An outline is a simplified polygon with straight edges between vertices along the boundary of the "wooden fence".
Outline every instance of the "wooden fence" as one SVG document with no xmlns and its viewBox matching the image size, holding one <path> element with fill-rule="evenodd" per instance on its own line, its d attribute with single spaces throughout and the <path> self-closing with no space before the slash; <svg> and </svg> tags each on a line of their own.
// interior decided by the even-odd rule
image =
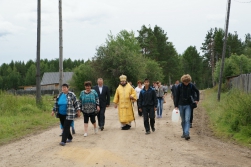
<svg viewBox="0 0 251 167">
<path fill-rule="evenodd" d="M 230 88 L 235 88 L 243 91 L 247 93 L 251 93 L 251 74 L 242 74 L 236 77 L 234 77 L 229 80 Z"/>
</svg>

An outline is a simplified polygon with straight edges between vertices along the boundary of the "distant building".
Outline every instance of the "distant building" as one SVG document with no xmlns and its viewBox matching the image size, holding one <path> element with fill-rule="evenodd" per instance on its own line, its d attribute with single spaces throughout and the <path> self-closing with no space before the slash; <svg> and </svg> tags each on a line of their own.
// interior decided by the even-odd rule
<svg viewBox="0 0 251 167">
<path fill-rule="evenodd" d="M 59 85 L 59 72 L 45 72 L 42 79 L 41 84 L 41 90 L 58 90 L 60 86 Z M 73 76 L 73 72 L 64 72 L 63 75 L 63 83 L 68 83 L 68 85 L 71 80 Z"/>
</svg>

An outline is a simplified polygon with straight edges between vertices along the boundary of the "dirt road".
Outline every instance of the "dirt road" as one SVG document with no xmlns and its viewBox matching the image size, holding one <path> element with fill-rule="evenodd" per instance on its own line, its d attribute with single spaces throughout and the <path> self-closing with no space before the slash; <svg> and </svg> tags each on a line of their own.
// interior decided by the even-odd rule
<svg viewBox="0 0 251 167">
<path fill-rule="evenodd" d="M 180 123 L 171 123 L 171 112 L 173 108 L 173 103 L 168 95 L 167 101 L 164 105 L 164 113 L 162 119 L 156 119 L 156 131 L 149 135 L 145 135 L 143 124 L 143 119 L 135 114 L 137 125 L 128 131 L 124 131 L 120 130 L 119 125 L 117 111 L 112 107 L 107 108 L 106 115 L 106 121 L 105 130 L 94 135 L 92 126 L 89 130 L 89 136 L 85 138 L 83 128 L 83 118 L 77 119 L 75 123 L 76 133 L 72 142 L 63 147 L 59 145 L 60 139 L 59 135 L 61 131 L 58 126 L 40 134 L 27 137 L 19 141 L 6 145 L 0 147 L 0 167 L 60 167 L 64 166 L 77 167 L 114 167 L 112 166 L 121 167 L 161 167 L 176 166 L 180 167 L 189 166 L 214 166 L 218 167 L 227 166 L 239 167 L 251 166 L 251 150 L 237 146 L 231 143 L 225 143 L 213 137 L 207 127 L 207 121 L 205 111 L 200 107 L 195 110 L 195 119 L 194 128 L 191 129 L 191 141 L 186 141 L 180 137 L 182 133 Z"/>
</svg>

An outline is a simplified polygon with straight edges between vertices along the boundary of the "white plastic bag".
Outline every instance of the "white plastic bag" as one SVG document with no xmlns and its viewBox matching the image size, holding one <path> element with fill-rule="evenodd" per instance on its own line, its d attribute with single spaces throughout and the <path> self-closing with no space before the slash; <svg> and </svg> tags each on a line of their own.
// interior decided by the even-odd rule
<svg viewBox="0 0 251 167">
<path fill-rule="evenodd" d="M 179 122 L 180 114 L 179 110 L 173 109 L 172 114 L 172 122 Z"/>
</svg>

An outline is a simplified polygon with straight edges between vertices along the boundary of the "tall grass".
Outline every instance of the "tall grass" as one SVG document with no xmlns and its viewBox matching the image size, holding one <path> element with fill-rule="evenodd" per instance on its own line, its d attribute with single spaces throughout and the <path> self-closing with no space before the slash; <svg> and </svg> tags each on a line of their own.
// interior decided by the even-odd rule
<svg viewBox="0 0 251 167">
<path fill-rule="evenodd" d="M 217 100 L 217 93 L 213 90 L 205 90 L 205 99 L 202 104 L 206 109 L 210 117 L 212 127 L 216 135 L 222 137 L 233 139 L 239 143 L 246 145 L 251 146 L 251 98 L 250 94 L 245 93 L 238 90 L 232 90 L 226 93 L 222 94 L 220 103 Z"/>
<path fill-rule="evenodd" d="M 25 135 L 34 133 L 47 128 L 58 123 L 58 120 L 51 117 L 50 114 L 52 109 L 53 103 L 52 98 L 47 96 L 43 96 L 41 105 L 37 106 L 36 104 L 36 100 L 34 96 L 16 96 L 9 94 L 0 91 L 0 145 L 16 139 L 19 139 Z"/>
</svg>

